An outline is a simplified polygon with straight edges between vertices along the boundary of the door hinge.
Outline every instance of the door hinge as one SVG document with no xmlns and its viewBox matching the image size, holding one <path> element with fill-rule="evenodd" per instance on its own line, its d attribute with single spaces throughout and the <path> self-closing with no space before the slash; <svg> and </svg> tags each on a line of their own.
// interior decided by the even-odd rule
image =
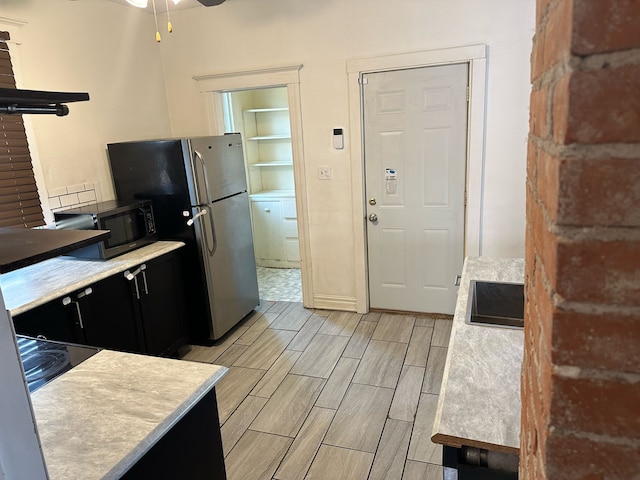
<svg viewBox="0 0 640 480">
<path fill-rule="evenodd" d="M 466 88 L 466 99 L 468 103 L 470 99 L 470 88 L 468 85 Z"/>
<path fill-rule="evenodd" d="M 468 196 L 466 189 L 464 192 L 464 204 L 465 208 L 467 206 L 467 202 Z"/>
<path fill-rule="evenodd" d="M 368 83 L 368 78 L 367 78 L 363 76 L 358 79 L 358 83 L 362 85 L 367 85 Z"/>
</svg>

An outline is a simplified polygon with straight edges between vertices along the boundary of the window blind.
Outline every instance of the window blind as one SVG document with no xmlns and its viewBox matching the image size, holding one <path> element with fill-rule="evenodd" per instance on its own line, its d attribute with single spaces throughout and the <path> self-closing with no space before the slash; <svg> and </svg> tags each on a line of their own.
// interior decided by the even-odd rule
<svg viewBox="0 0 640 480">
<path fill-rule="evenodd" d="M 35 180 L 30 152 L 23 121 L 22 115 L 0 115 L 0 227 L 21 226 L 28 228 L 45 224 Z M 10 39 L 8 32 L 0 32 L 0 88 L 16 88 L 15 80 L 7 41 Z"/>
</svg>

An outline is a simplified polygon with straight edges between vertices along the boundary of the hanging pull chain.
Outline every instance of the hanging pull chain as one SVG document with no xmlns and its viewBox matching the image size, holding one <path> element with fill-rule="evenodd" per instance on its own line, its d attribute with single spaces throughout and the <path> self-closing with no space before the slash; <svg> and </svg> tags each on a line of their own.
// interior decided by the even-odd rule
<svg viewBox="0 0 640 480">
<path fill-rule="evenodd" d="M 161 37 L 159 32 L 157 19 L 157 15 L 155 3 L 155 0 L 152 0 L 153 9 L 154 15 L 155 24 L 156 28 L 156 32 L 155 39 L 156 37 L 156 42 L 160 42 L 161 41 Z"/>
<path fill-rule="evenodd" d="M 167 24 L 167 29 L 169 33 L 172 33 L 173 29 L 172 24 L 170 20 L 169 4 L 168 0 L 165 0 L 166 4 L 167 18 L 168 23 Z"/>
</svg>

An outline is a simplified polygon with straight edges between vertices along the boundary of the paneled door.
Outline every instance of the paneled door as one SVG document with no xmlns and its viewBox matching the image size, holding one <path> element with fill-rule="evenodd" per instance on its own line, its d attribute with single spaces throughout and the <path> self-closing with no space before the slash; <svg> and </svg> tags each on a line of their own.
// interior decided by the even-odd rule
<svg viewBox="0 0 640 480">
<path fill-rule="evenodd" d="M 466 166 L 468 64 L 459 64 L 364 74 L 362 78 L 364 121 L 365 179 L 370 308 L 420 312 L 453 314 L 457 295 L 456 276 L 461 273 L 464 251 L 465 187 Z"/>
</svg>

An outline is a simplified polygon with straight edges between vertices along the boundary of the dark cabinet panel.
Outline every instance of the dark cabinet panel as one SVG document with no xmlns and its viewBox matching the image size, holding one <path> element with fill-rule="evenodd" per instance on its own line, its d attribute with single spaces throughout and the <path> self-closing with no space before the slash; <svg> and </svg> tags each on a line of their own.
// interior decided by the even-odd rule
<svg viewBox="0 0 640 480">
<path fill-rule="evenodd" d="M 135 298 L 138 299 L 137 311 L 144 338 L 145 352 L 154 355 L 166 355 L 174 353 L 176 349 L 186 343 L 183 292 L 180 271 L 180 266 L 176 255 L 168 254 L 143 264 L 133 271 L 132 274 L 139 270 L 131 284 Z"/>
<path fill-rule="evenodd" d="M 69 309 L 63 304 L 62 298 L 44 304 L 14 317 L 14 327 L 17 333 L 30 336 L 75 343 L 84 343 L 84 336 L 81 330 L 76 325 L 75 319 L 70 313 Z"/>
<path fill-rule="evenodd" d="M 95 283 L 64 297 L 52 301 L 16 316 L 13 321 L 17 333 L 32 336 L 43 336 L 48 339 L 84 344 L 116 350 L 163 355 L 172 355 L 187 342 L 184 325 L 185 321 L 182 278 L 177 254 L 172 252 Z"/>
</svg>

